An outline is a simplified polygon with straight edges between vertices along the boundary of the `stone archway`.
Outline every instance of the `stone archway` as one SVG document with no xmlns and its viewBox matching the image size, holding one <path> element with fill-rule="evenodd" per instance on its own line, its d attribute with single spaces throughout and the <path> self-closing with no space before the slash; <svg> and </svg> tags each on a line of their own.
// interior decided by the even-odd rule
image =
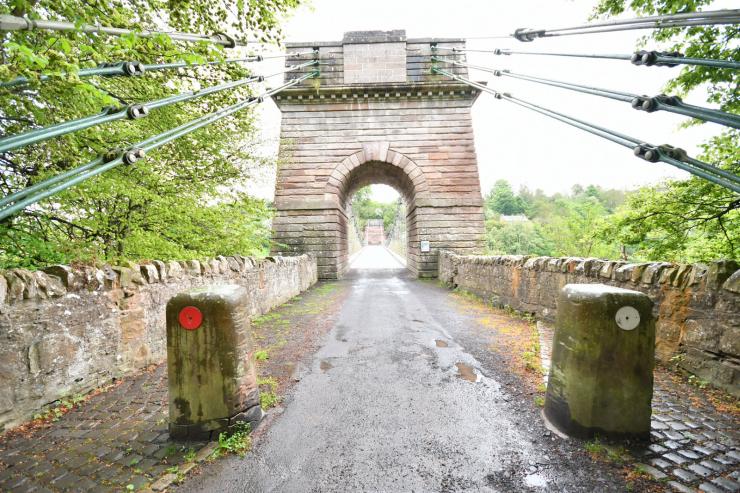
<svg viewBox="0 0 740 493">
<path fill-rule="evenodd" d="M 338 194 L 342 203 L 346 201 L 348 194 L 364 186 L 375 183 L 382 183 L 393 187 L 410 203 L 413 198 L 417 196 L 422 197 L 427 195 L 429 188 L 421 168 L 413 161 L 401 153 L 390 148 L 390 142 L 375 142 L 362 145 L 362 150 L 356 152 L 345 158 L 334 169 L 328 179 L 325 193 L 334 193 Z M 371 163 L 371 168 L 376 163 L 382 163 L 386 166 L 369 171 L 365 163 Z"/>
<path fill-rule="evenodd" d="M 276 95 L 274 99 L 282 113 L 280 157 L 275 193 L 276 215 L 273 222 L 273 253 L 285 255 L 308 252 L 316 255 L 320 279 L 341 278 L 347 266 L 347 200 L 355 190 L 366 184 L 384 183 L 397 189 L 407 203 L 408 247 L 408 268 L 419 277 L 437 277 L 437 251 L 447 249 L 461 253 L 480 253 L 483 246 L 483 212 L 470 109 L 479 93 L 478 89 L 432 75 L 427 65 L 434 39 L 407 40 L 403 32 L 349 32 L 341 42 L 289 43 L 288 50 L 317 49 L 322 68 L 320 78 L 302 82 Z M 445 40 L 446 45 L 464 48 L 464 40 Z M 295 70 L 290 76 L 297 77 L 303 73 Z M 466 69 L 460 68 L 460 75 L 467 76 Z"/>
<path fill-rule="evenodd" d="M 406 254 L 407 268 L 417 276 L 419 272 L 419 257 L 416 252 L 420 248 L 417 228 L 416 207 L 417 201 L 428 197 L 429 188 L 423 172 L 416 163 L 401 153 L 393 150 L 388 142 L 376 142 L 362 145 L 363 149 L 345 158 L 334 170 L 327 181 L 325 194 L 336 194 L 341 205 L 343 214 L 348 219 L 348 209 L 350 197 L 359 189 L 372 184 L 383 184 L 394 188 L 402 198 L 406 206 Z M 339 245 L 341 254 L 337 262 L 345 268 L 349 252 L 347 239 L 349 220 L 340 237 L 346 239 Z"/>
</svg>

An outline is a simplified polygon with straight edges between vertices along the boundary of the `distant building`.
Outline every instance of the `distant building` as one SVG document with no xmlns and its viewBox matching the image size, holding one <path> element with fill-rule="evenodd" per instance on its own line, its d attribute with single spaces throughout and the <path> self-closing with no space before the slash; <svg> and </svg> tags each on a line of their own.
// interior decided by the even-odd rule
<svg viewBox="0 0 740 493">
<path fill-rule="evenodd" d="M 516 215 L 501 215 L 499 220 L 503 223 L 507 223 L 511 224 L 516 223 L 522 223 L 529 222 L 529 219 L 523 214 L 518 214 Z"/>
<path fill-rule="evenodd" d="M 365 237 L 367 245 L 380 245 L 385 243 L 385 237 L 383 223 L 383 219 L 371 219 L 367 221 L 365 232 Z"/>
</svg>

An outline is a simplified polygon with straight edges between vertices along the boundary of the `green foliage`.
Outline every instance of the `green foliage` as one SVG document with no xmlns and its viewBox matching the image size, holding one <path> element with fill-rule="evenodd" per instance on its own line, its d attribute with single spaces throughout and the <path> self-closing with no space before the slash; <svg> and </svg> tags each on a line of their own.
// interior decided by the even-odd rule
<svg viewBox="0 0 740 493">
<path fill-rule="evenodd" d="M 643 187 L 633 192 L 627 192 L 575 185 L 569 195 L 556 194 L 551 196 L 523 189 L 514 195 L 514 201 L 521 204 L 528 218 L 524 221 L 505 222 L 488 200 L 486 204 L 486 237 L 488 254 L 503 254 L 590 257 L 639 261 L 707 262 L 721 258 L 740 259 L 740 200 L 731 192 L 699 178 Z M 732 137 L 724 135 L 714 139 L 706 147 L 708 155 L 715 156 L 715 161 L 736 162 L 724 168 L 740 173 L 740 150 L 732 146 Z"/>
<path fill-rule="evenodd" d="M 488 251 L 493 254 L 516 254 L 558 256 L 573 256 L 615 258 L 619 253 L 619 247 L 616 242 L 594 236 L 593 231 L 606 221 L 615 207 L 624 200 L 624 192 L 604 189 L 592 185 L 585 188 L 576 184 L 569 195 L 556 194 L 549 197 L 539 190 L 533 193 L 525 188 L 514 194 L 506 180 L 499 180 L 488 195 L 486 202 L 486 235 Z M 500 210 L 520 211 L 526 214 L 528 220 L 511 222 L 502 221 Z M 516 203 L 517 209 L 505 208 Z M 504 198 L 495 201 L 493 197 Z"/>
<path fill-rule="evenodd" d="M 32 416 L 34 420 L 56 422 L 66 413 L 76 408 L 87 400 L 87 397 L 81 394 L 75 394 L 75 395 L 63 398 L 56 405 Z"/>
<path fill-rule="evenodd" d="M 692 374 L 688 376 L 688 383 L 697 387 L 701 389 L 705 389 L 709 386 L 709 382 L 705 380 L 704 380 L 697 376 Z"/>
<path fill-rule="evenodd" d="M 525 212 L 524 204 L 521 198 L 516 196 L 513 191 L 510 184 L 505 180 L 501 179 L 496 181 L 489 193 L 485 198 L 485 204 L 486 210 L 499 214 L 506 215 L 511 215 L 520 214 Z"/>
<path fill-rule="evenodd" d="M 355 193 L 352 199 L 352 211 L 357 220 L 357 225 L 363 235 L 368 219 L 383 219 L 384 231 L 388 232 L 395 218 L 397 207 L 396 201 L 386 203 L 375 201 L 370 198 L 371 190 L 369 186 L 360 189 Z"/>
<path fill-rule="evenodd" d="M 229 432 L 219 433 L 218 446 L 213 455 L 217 457 L 226 454 L 232 453 L 237 454 L 242 458 L 251 448 L 251 439 L 249 435 L 251 431 L 251 426 L 247 423 L 239 423 Z"/>
<path fill-rule="evenodd" d="M 265 361 L 269 359 L 269 354 L 267 350 L 259 350 L 254 353 L 255 360 L 260 361 Z"/>
<path fill-rule="evenodd" d="M 188 462 L 194 462 L 197 455 L 196 451 L 195 449 L 191 447 L 184 456 L 185 461 Z"/>
<path fill-rule="evenodd" d="M 59 194 L 0 224 L 0 268 L 15 266 L 33 267 L 62 262 L 135 258 L 192 258 L 234 253 L 261 253 L 267 248 L 270 211 L 267 204 L 240 191 L 254 169 L 269 164 L 253 158 L 254 122 L 250 112 L 242 112 L 170 143 L 133 166 L 121 166 Z M 222 48 L 215 44 L 174 42 L 164 35 L 144 39 L 134 35 L 113 37 L 77 32 L 20 31 L 6 34 L 0 47 L 0 81 L 22 76 L 35 80 L 42 71 L 53 79 L 45 83 L 0 90 L 0 133 L 8 135 L 101 112 L 102 107 L 143 102 L 240 78 L 251 74 L 245 66 L 237 64 L 148 73 L 142 77 L 99 77 L 78 79 L 76 71 L 106 62 L 136 60 L 146 63 L 213 60 L 227 55 Z M 70 0 L 15 1 L 0 6 L 0 13 L 139 29 L 175 30 L 211 34 L 218 31 L 276 41 L 282 15 L 298 4 L 299 0 L 241 0 L 236 2 L 203 0 L 106 2 Z M 98 126 L 0 155 L 0 191 L 3 195 L 87 162 L 111 149 L 122 148 L 249 96 L 252 89 L 244 87 L 178 105 L 153 110 L 147 118 Z M 239 50 L 231 50 L 228 56 L 239 56 Z"/>
<path fill-rule="evenodd" d="M 624 446 L 619 446 L 603 443 L 598 436 L 587 442 L 584 447 L 589 454 L 595 459 L 604 460 L 620 465 L 631 462 L 632 458 L 627 450 Z"/>
<path fill-rule="evenodd" d="M 732 192 L 701 179 L 692 178 L 688 180 L 676 180 L 661 185 L 644 187 L 631 195 L 625 205 L 619 209 L 611 221 L 597 232 L 600 238 L 613 238 L 624 244 L 632 245 L 636 257 L 642 259 L 687 262 L 704 262 L 723 258 L 740 259 L 740 198 Z M 740 150 L 737 145 L 740 132 L 735 131 L 713 138 L 705 147 L 705 160 L 721 163 L 725 169 L 740 174 Z"/>
<path fill-rule="evenodd" d="M 282 401 L 281 397 L 277 395 L 276 391 L 279 383 L 272 377 L 262 377 L 258 378 L 257 382 L 260 387 L 260 404 L 263 409 L 268 409 L 274 407 Z"/>
<path fill-rule="evenodd" d="M 487 231 L 486 238 L 488 251 L 492 254 L 541 255 L 550 255 L 554 248 L 549 239 L 545 237 L 541 225 L 529 222 L 506 224 L 494 218 L 486 221 Z"/>
<path fill-rule="evenodd" d="M 610 237 L 634 247 L 637 258 L 689 262 L 714 260 L 720 258 L 740 259 L 740 200 L 736 194 L 699 178 L 693 177 L 687 180 L 672 180 L 660 185 L 645 187 L 632 197 L 618 213 L 613 222 L 598 232 L 601 238 Z M 707 58 L 740 61 L 740 50 L 736 49 L 740 32 L 735 25 L 722 26 L 701 26 L 655 30 L 641 41 L 644 46 L 650 39 L 658 44 L 651 49 L 679 51 L 690 57 Z M 740 110 L 736 72 L 730 69 L 686 65 L 679 69 L 678 75 L 668 81 L 665 87 L 666 93 L 683 96 L 694 90 L 706 92 L 706 101 L 724 111 L 737 114 Z M 640 15 L 670 14 L 695 11 L 711 4 L 712 0 L 601 0 L 594 13 L 599 17 L 618 14 L 630 9 Z M 726 130 L 705 143 L 703 154 L 697 158 L 740 175 L 740 131 Z M 700 124 L 700 120 L 688 120 L 685 125 Z"/>
</svg>

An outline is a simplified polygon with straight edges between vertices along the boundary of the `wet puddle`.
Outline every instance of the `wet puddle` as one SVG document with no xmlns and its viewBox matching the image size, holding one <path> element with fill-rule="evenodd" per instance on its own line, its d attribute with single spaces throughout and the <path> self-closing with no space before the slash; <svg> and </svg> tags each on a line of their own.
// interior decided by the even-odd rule
<svg viewBox="0 0 740 493">
<path fill-rule="evenodd" d="M 437 339 L 435 342 L 437 347 L 444 348 L 448 347 L 448 343 L 446 341 Z"/>
<path fill-rule="evenodd" d="M 473 368 L 463 363 L 455 363 L 458 370 L 458 373 L 457 377 L 471 382 L 477 382 L 479 376 L 475 372 Z"/>
<path fill-rule="evenodd" d="M 320 363 L 320 369 L 325 372 L 334 367 L 333 366 L 333 365 L 327 361 L 323 360 Z"/>
</svg>

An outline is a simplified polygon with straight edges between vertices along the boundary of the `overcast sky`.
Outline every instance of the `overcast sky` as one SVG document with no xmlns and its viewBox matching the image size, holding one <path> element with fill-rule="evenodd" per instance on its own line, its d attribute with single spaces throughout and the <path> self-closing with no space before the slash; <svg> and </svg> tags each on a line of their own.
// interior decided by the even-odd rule
<svg viewBox="0 0 740 493">
<path fill-rule="evenodd" d="M 633 156 L 631 150 L 484 93 L 473 106 L 473 120 L 482 189 L 484 194 L 499 178 L 507 179 L 516 188 L 522 185 L 550 193 L 568 191 L 575 184 L 596 184 L 605 187 L 627 189 L 673 177 L 685 177 L 686 173 L 661 163 L 649 163 Z M 310 6 L 300 8 L 283 26 L 288 41 L 316 41 L 339 40 L 345 31 L 405 29 L 408 37 L 470 37 L 507 34 L 519 27 L 550 28 L 578 25 L 586 22 L 597 0 L 374 0 L 370 2 L 339 0 L 313 0 Z M 667 143 L 684 148 L 692 155 L 697 155 L 699 143 L 722 129 L 712 123 L 684 130 L 678 127 L 684 119 L 678 115 L 662 112 L 649 114 L 632 109 L 629 104 L 513 79 L 495 77 L 485 72 L 473 70 L 470 77 L 479 81 L 488 81 L 492 88 L 644 140 L 655 145 Z M 659 94 L 665 82 L 681 68 L 639 67 L 623 61 L 532 56 L 500 56 L 472 53 L 467 56 L 470 63 L 536 76 L 647 95 Z M 648 30 L 540 39 L 527 44 L 512 40 L 468 40 L 468 47 L 477 49 L 514 48 L 531 50 L 603 53 L 631 53 L 638 38 Z M 279 131 L 280 111 L 271 103 L 263 106 L 261 116 L 268 152 L 276 152 Z M 260 196 L 271 198 L 274 176 L 267 172 L 251 189 Z M 702 93 L 696 92 L 684 101 L 707 106 Z M 375 196 L 388 200 L 394 195 L 382 187 L 376 187 Z M 709 8 L 731 8 L 731 1 L 719 0 Z"/>
</svg>

